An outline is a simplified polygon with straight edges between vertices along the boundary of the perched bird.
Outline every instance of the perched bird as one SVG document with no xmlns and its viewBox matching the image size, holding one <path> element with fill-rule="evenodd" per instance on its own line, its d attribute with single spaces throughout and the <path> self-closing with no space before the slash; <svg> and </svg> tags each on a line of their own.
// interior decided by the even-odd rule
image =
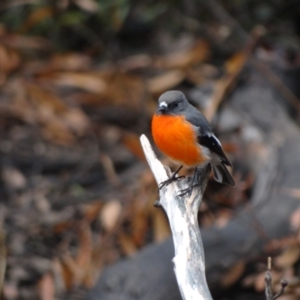
<svg viewBox="0 0 300 300">
<path fill-rule="evenodd" d="M 234 186 L 235 182 L 226 167 L 231 165 L 228 159 L 224 153 L 220 142 L 214 134 L 207 120 L 195 107 L 190 104 L 182 92 L 173 90 L 163 93 L 159 98 L 158 103 L 158 107 L 152 119 L 152 132 L 153 138 L 158 148 L 168 157 L 174 162 L 180 166 L 178 170 L 167 180 L 160 184 L 160 188 L 182 177 L 175 177 L 183 166 L 196 169 L 189 188 L 185 191 L 189 193 L 193 189 L 197 171 L 197 168 L 206 164 L 211 163 L 216 181 L 224 184 L 228 184 Z"/>
</svg>

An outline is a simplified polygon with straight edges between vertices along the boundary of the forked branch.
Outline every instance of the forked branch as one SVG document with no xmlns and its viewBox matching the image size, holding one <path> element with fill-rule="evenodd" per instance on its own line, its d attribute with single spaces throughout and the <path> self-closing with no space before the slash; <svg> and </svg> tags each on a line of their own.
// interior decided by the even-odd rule
<svg viewBox="0 0 300 300">
<path fill-rule="evenodd" d="M 197 175 L 197 180 L 199 187 L 194 188 L 190 196 L 186 195 L 182 197 L 177 196 L 181 190 L 188 187 L 188 178 L 176 181 L 162 188 L 159 192 L 160 199 L 159 203 L 164 209 L 168 217 L 172 233 L 175 251 L 175 256 L 173 259 L 175 272 L 181 295 L 184 300 L 212 300 L 212 298 L 206 282 L 204 253 L 200 231 L 197 218 L 198 212 L 211 168 L 209 164 L 198 170 Z M 146 157 L 149 165 L 153 173 L 158 185 L 163 181 L 169 178 L 170 170 L 162 165 L 156 156 L 146 136 L 142 135 L 140 139 Z"/>
</svg>

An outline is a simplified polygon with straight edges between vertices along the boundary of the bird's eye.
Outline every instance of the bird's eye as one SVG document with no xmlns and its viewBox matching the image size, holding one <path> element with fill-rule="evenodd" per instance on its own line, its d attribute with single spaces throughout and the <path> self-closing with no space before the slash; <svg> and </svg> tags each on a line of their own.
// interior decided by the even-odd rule
<svg viewBox="0 0 300 300">
<path fill-rule="evenodd" d="M 178 107 L 179 103 L 178 102 L 174 102 L 173 107 L 174 105 L 174 108 Z"/>
</svg>

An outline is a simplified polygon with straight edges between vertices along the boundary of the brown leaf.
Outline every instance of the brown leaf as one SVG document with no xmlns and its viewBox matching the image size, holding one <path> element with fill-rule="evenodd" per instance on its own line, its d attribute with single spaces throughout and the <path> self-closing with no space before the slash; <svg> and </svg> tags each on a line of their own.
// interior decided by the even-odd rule
<svg viewBox="0 0 300 300">
<path fill-rule="evenodd" d="M 88 129 L 90 125 L 90 122 L 88 118 L 82 110 L 78 108 L 73 107 L 69 107 L 61 117 L 62 121 L 66 126 L 68 128 L 77 135 L 80 136 L 84 135 Z"/>
<path fill-rule="evenodd" d="M 245 51 L 240 51 L 227 60 L 224 67 L 226 71 L 227 74 L 235 74 L 240 72 L 245 63 L 248 58 L 249 54 Z"/>
<path fill-rule="evenodd" d="M 265 287 L 265 272 L 262 272 L 256 276 L 254 283 L 254 287 L 257 292 L 261 292 L 264 291 Z M 273 274 L 274 276 L 274 272 L 272 272 L 272 277 L 274 280 Z"/>
<path fill-rule="evenodd" d="M 192 48 L 182 51 L 173 53 L 168 55 L 168 56 L 160 58 L 157 58 L 154 64 L 156 67 L 165 68 L 183 68 L 203 62 L 204 60 L 208 58 L 210 48 L 208 43 L 205 41 L 201 40 L 197 42 L 191 47 Z"/>
<path fill-rule="evenodd" d="M 25 188 L 27 184 L 27 181 L 25 177 L 18 169 L 11 167 L 3 167 L 2 170 L 2 179 L 6 186 L 11 189 L 17 190 Z"/>
<path fill-rule="evenodd" d="M 138 54 L 136 55 L 130 56 L 125 58 L 118 61 L 117 64 L 123 71 L 128 71 L 136 69 L 144 68 L 149 67 L 153 64 L 153 58 L 146 54 Z"/>
<path fill-rule="evenodd" d="M 0 39 L 3 44 L 4 45 L 11 48 L 16 49 L 20 49 L 41 50 L 48 50 L 51 48 L 51 44 L 48 40 L 41 37 L 33 37 L 12 33 L 14 34 L 7 34 L 3 35 Z"/>
<path fill-rule="evenodd" d="M 153 227 L 154 241 L 159 242 L 163 241 L 169 237 L 170 237 L 171 231 L 170 232 L 170 227 L 165 215 L 162 210 L 155 210 L 155 211 L 153 214 Z"/>
<path fill-rule="evenodd" d="M 119 243 L 121 247 L 124 254 L 128 256 L 131 256 L 136 253 L 137 249 L 137 248 L 132 238 L 125 234 L 126 233 L 120 232 L 119 236 L 118 237 Z"/>
<path fill-rule="evenodd" d="M 291 197 L 296 198 L 294 199 L 299 199 L 300 201 L 300 189 L 296 188 L 293 188 L 283 187 L 281 190 L 282 193 L 290 196 Z"/>
<path fill-rule="evenodd" d="M 64 282 L 67 289 L 67 290 L 71 290 L 71 289 L 79 284 L 81 276 L 82 276 L 82 270 L 80 269 L 75 261 L 70 254 L 71 253 L 65 253 L 65 254 L 61 256 L 61 268 Z"/>
<path fill-rule="evenodd" d="M 55 257 L 53 260 L 52 265 L 53 279 L 55 283 L 55 292 L 59 293 L 63 293 L 66 291 L 66 287 L 64 277 L 64 273 L 62 264 L 59 259 Z"/>
<path fill-rule="evenodd" d="M 93 242 L 91 229 L 89 225 L 86 221 L 82 221 L 79 228 L 79 232 L 78 235 L 79 239 L 78 252 L 74 260 L 74 262 L 76 266 L 77 271 L 75 272 L 76 284 L 83 284 L 89 276 L 89 270 L 92 263 Z M 90 283 L 90 280 L 86 281 Z"/>
<path fill-rule="evenodd" d="M 20 66 L 21 60 L 19 54 L 13 49 L 4 47 L 4 46 L 0 44 L 0 72 L 4 72 L 6 74 L 16 69 Z"/>
<path fill-rule="evenodd" d="M 115 170 L 114 165 L 112 160 L 108 155 L 104 153 L 100 153 L 99 158 L 103 166 L 105 173 L 107 179 L 111 184 L 116 185 L 120 184 L 120 180 Z"/>
<path fill-rule="evenodd" d="M 86 11 L 90 13 L 96 13 L 98 10 L 99 9 L 97 3 L 93 0 L 73 0 L 73 2 L 77 4 L 81 9 Z"/>
<path fill-rule="evenodd" d="M 45 19 L 53 16 L 55 12 L 53 8 L 50 6 L 43 6 L 45 7 L 38 8 L 33 10 L 31 14 L 29 15 L 27 19 L 22 25 L 21 31 L 24 32 L 28 31 L 28 30 L 36 25 L 41 22 L 45 20 Z"/>
<path fill-rule="evenodd" d="M 38 284 L 39 299 L 42 300 L 54 300 L 55 298 L 55 287 L 53 277 L 50 273 L 47 273 L 43 275 Z"/>
<path fill-rule="evenodd" d="M 291 228 L 292 227 L 296 232 L 296 230 L 299 231 L 300 229 L 300 208 L 299 208 L 295 210 L 290 217 Z"/>
<path fill-rule="evenodd" d="M 245 264 L 243 261 L 239 261 L 241 262 L 237 262 L 233 267 L 231 267 L 229 271 L 222 275 L 221 280 L 221 285 L 224 287 L 229 287 L 233 285 L 237 280 L 241 278 L 241 277 L 244 272 L 245 268 Z"/>
<path fill-rule="evenodd" d="M 88 222 L 92 222 L 93 221 L 98 217 L 101 210 L 103 206 L 103 202 L 100 200 L 96 200 L 98 201 L 94 201 L 91 203 L 87 204 L 82 207 L 81 206 L 81 210 L 85 218 Z"/>
<path fill-rule="evenodd" d="M 87 72 L 82 73 L 74 72 L 52 72 L 48 74 L 43 74 L 38 77 L 39 81 L 43 82 L 47 82 L 51 83 L 55 85 L 62 86 L 72 87 L 84 90 L 84 91 L 97 94 L 101 94 L 105 92 L 109 88 L 105 79 L 99 73 Z"/>
<path fill-rule="evenodd" d="M 248 47 L 242 51 L 236 54 L 226 62 L 225 67 L 226 73 L 215 85 L 215 89 L 209 104 L 203 112 L 207 119 L 211 121 L 217 109 L 224 98 L 233 87 L 246 62 L 249 57 L 250 53 Z"/>
<path fill-rule="evenodd" d="M 4 284 L 4 278 L 6 270 L 6 250 L 5 237 L 4 232 L 2 226 L 2 222 L 1 220 L 0 227 L 0 295 L 1 295 Z"/>
<path fill-rule="evenodd" d="M 300 249 L 299 245 L 295 245 L 297 246 L 292 246 L 288 248 L 281 254 L 275 258 L 274 262 L 277 267 L 286 268 L 295 264 L 295 262 L 299 259 L 300 255 Z"/>
<path fill-rule="evenodd" d="M 85 114 L 80 109 L 67 106 L 57 95 L 34 84 L 26 84 L 25 87 L 27 94 L 29 106 L 28 109 L 31 110 L 36 119 L 35 121 L 43 125 L 41 129 L 45 137 L 45 138 L 61 143 L 68 144 L 74 142 L 74 134 L 81 135 L 85 133 L 89 125 L 89 121 Z"/>
<path fill-rule="evenodd" d="M 121 203 L 117 200 L 111 200 L 107 202 L 106 202 L 103 207 L 100 214 L 100 219 L 103 226 L 108 232 L 113 230 L 116 226 L 119 220 L 120 220 L 120 216 L 122 211 L 122 207 Z"/>
<path fill-rule="evenodd" d="M 81 71 L 89 69 L 91 66 L 91 58 L 88 56 L 83 54 L 75 53 L 66 53 L 62 54 L 55 54 L 51 59 L 49 63 L 49 66 L 47 66 L 48 72 L 50 70 L 77 71 Z"/>
<path fill-rule="evenodd" d="M 145 156 L 140 143 L 139 136 L 133 133 L 125 132 L 123 135 L 122 141 L 126 148 L 128 148 L 136 157 L 142 161 L 145 161 Z"/>
<path fill-rule="evenodd" d="M 146 84 L 147 88 L 148 91 L 153 94 L 160 94 L 165 91 L 174 87 L 180 83 L 184 80 L 186 76 L 185 72 L 178 70 L 172 70 L 165 72 L 162 74 L 147 80 Z"/>
</svg>

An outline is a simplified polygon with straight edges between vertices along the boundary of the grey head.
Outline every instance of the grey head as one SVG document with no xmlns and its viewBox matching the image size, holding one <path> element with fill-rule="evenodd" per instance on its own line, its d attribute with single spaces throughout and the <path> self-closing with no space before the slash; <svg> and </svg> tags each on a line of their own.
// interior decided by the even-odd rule
<svg viewBox="0 0 300 300">
<path fill-rule="evenodd" d="M 205 117 L 192 105 L 188 101 L 183 93 L 174 89 L 173 91 L 169 91 L 164 93 L 159 97 L 158 104 L 158 108 L 156 112 L 157 115 L 184 115 L 186 120 L 191 123 L 194 127 L 198 129 L 200 136 L 208 133 L 212 133 L 211 127 Z"/>
<path fill-rule="evenodd" d="M 182 92 L 175 90 L 171 90 L 173 91 L 168 91 L 164 93 L 159 97 L 158 102 L 158 108 L 156 112 L 157 114 L 176 115 L 182 114 L 189 107 L 189 103 L 185 96 Z"/>
</svg>

